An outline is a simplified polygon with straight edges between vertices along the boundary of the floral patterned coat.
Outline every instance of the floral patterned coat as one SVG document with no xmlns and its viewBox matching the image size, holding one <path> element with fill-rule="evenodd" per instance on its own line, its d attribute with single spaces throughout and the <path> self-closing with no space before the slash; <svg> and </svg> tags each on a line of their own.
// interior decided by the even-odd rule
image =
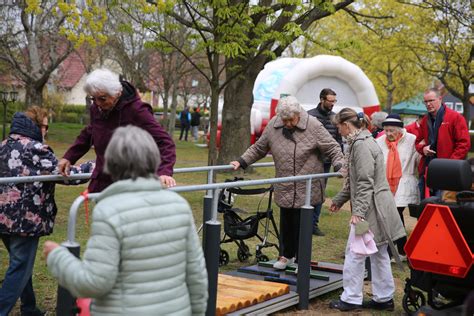
<svg viewBox="0 0 474 316">
<path fill-rule="evenodd" d="M 31 183 L 16 183 L 0 184 L 0 234 L 27 236 L 41 236 L 51 234 L 52 232 L 57 209 L 54 198 L 55 182 L 33 182 Z M 57 173 L 56 169 L 58 162 L 52 149 L 43 143 L 41 132 L 31 119 L 22 113 L 16 113 L 13 118 L 9 137 L 0 144 L 0 177 L 14 177 L 44 175 Z M 93 169 L 94 163 L 88 163 L 74 168 L 74 172 L 89 172 Z"/>
</svg>

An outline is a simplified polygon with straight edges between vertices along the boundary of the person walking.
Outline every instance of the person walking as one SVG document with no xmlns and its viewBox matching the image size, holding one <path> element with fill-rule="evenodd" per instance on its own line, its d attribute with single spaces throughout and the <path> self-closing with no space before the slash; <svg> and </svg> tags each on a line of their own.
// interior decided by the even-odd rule
<svg viewBox="0 0 474 316">
<path fill-rule="evenodd" d="M 382 136 L 376 139 L 377 144 L 379 145 L 382 151 L 386 168 L 386 174 L 390 189 L 394 197 L 398 212 L 403 225 L 405 227 L 404 217 L 403 213 L 406 207 L 410 204 L 419 204 L 420 201 L 418 187 L 418 181 L 416 177 L 419 155 L 415 148 L 415 144 L 416 136 L 407 132 L 404 128 L 403 122 L 398 114 L 389 114 L 382 124 L 385 132 Z M 406 255 L 404 249 L 405 244 L 407 240 L 406 236 L 396 241 L 397 249 L 402 261 L 406 261 Z M 389 248 L 389 255 L 392 255 Z"/>
<path fill-rule="evenodd" d="M 342 172 L 345 176 L 342 190 L 332 200 L 330 211 L 337 212 L 349 200 L 351 204 L 350 233 L 346 248 L 343 272 L 343 291 L 339 300 L 335 300 L 330 303 L 330 308 L 346 311 L 356 310 L 363 307 L 380 310 L 394 310 L 393 298 L 395 289 L 387 247 L 387 243 L 400 239 L 406 234 L 396 208 L 395 202 L 387 180 L 382 152 L 367 128 L 370 124 L 368 117 L 362 113 L 356 113 L 352 108 L 344 108 L 335 116 L 335 121 L 341 135 L 347 139 L 348 147 Z M 366 256 L 370 256 L 372 279 L 372 299 L 363 303 L 363 291 Z M 357 242 L 357 237 L 362 238 L 362 248 Z M 371 241 L 375 244 L 376 248 L 370 247 Z M 357 230 L 360 236 L 355 236 Z M 367 244 L 368 248 L 364 249 Z"/>
<path fill-rule="evenodd" d="M 191 119 L 191 115 L 189 111 L 189 107 L 187 106 L 185 106 L 184 110 L 181 112 L 179 116 L 180 120 L 180 126 L 181 130 L 180 131 L 180 135 L 179 140 L 181 141 L 184 134 L 184 139 L 186 142 L 188 138 L 188 134 L 190 126 Z"/>
<path fill-rule="evenodd" d="M 342 142 L 342 138 L 333 122 L 335 114 L 332 110 L 337 101 L 335 92 L 332 89 L 326 88 L 321 90 L 319 97 L 320 101 L 316 108 L 309 110 L 308 114 L 317 118 L 340 146 L 342 151 L 343 146 Z M 319 221 L 322 207 L 322 203 L 314 205 L 313 218 L 313 227 L 312 234 L 318 236 L 324 236 L 325 234 L 321 230 L 319 226 Z M 331 162 L 327 157 L 323 157 L 323 167 L 324 173 L 330 172 Z M 324 191 L 327 184 L 327 179 L 324 179 Z"/>
<path fill-rule="evenodd" d="M 121 126 L 132 125 L 142 127 L 152 135 L 160 151 L 161 159 L 161 165 L 156 172 L 165 186 L 174 186 L 177 182 L 172 178 L 176 155 L 175 144 L 170 136 L 159 124 L 154 117 L 151 106 L 142 101 L 136 89 L 129 82 L 121 80 L 118 75 L 107 69 L 96 69 L 87 76 L 84 90 L 91 98 L 93 103 L 90 109 L 90 122 L 81 132 L 73 144 L 65 153 L 58 166 L 61 174 L 68 176 L 70 165 L 75 163 L 93 147 L 96 154 L 96 165 L 88 188 L 89 192 L 100 192 L 112 183 L 111 177 L 103 172 L 104 156 L 106 148 L 115 129 Z"/>
<path fill-rule="evenodd" d="M 342 154 L 340 146 L 317 119 L 309 115 L 301 106 L 296 98 L 291 95 L 280 99 L 277 109 L 277 115 L 270 120 L 262 135 L 238 160 L 230 162 L 236 171 L 240 166 L 244 169 L 253 163 L 265 157 L 271 151 L 275 166 L 275 177 L 282 177 L 295 176 L 323 172 L 323 163 L 320 152 L 330 159 L 336 171 L 342 166 Z M 300 209 L 305 204 L 306 186 L 305 182 L 296 182 L 294 183 L 279 183 L 274 186 L 276 204 L 280 207 L 280 256 L 273 266 L 276 269 L 283 270 L 290 264 L 294 263 L 297 257 L 300 221 Z M 322 203 L 323 195 L 323 179 L 313 179 L 311 190 L 311 205 Z"/>
<path fill-rule="evenodd" d="M 200 122 L 201 116 L 198 106 L 193 108 L 193 112 L 191 115 L 191 131 L 195 142 L 198 142 Z"/>
<path fill-rule="evenodd" d="M 160 156 L 158 147 L 150 134 L 141 128 L 132 125 L 116 129 L 106 149 L 104 171 L 111 176 L 113 183 L 100 193 L 94 211 L 90 237 L 82 260 L 76 257 L 65 248 L 52 241 L 45 242 L 43 252 L 49 270 L 61 286 L 69 290 L 74 297 L 92 297 L 91 315 L 205 315 L 208 293 L 208 280 L 203 252 L 194 222 L 192 211 L 187 201 L 176 193 L 163 188 L 155 173 L 160 164 Z"/>
</svg>

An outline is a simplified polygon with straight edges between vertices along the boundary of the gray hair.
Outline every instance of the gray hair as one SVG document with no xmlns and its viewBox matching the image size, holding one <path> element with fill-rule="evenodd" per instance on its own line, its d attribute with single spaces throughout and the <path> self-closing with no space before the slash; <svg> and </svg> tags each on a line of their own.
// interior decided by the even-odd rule
<svg viewBox="0 0 474 316">
<path fill-rule="evenodd" d="M 97 69 L 88 74 L 84 88 L 85 92 L 90 95 L 94 95 L 98 92 L 106 92 L 110 96 L 115 96 L 122 91 L 122 85 L 120 81 L 119 75 L 105 68 L 100 68 L 102 69 Z"/>
<path fill-rule="evenodd" d="M 105 152 L 105 158 L 104 171 L 109 174 L 114 182 L 119 180 L 134 179 L 141 177 L 149 178 L 153 177 L 160 164 L 160 153 L 156 143 L 150 134 L 146 131 L 136 126 L 129 125 L 124 127 L 120 127 L 115 130 Z"/>
<path fill-rule="evenodd" d="M 288 96 L 280 99 L 276 110 L 277 114 L 284 120 L 288 119 L 292 119 L 294 117 L 299 115 L 304 110 L 297 100 L 294 96 Z"/>
<path fill-rule="evenodd" d="M 370 118 L 371 120 L 371 124 L 381 129 L 383 128 L 382 123 L 386 118 L 388 115 L 388 113 L 386 112 L 381 111 L 379 112 L 373 112 Z"/>
</svg>

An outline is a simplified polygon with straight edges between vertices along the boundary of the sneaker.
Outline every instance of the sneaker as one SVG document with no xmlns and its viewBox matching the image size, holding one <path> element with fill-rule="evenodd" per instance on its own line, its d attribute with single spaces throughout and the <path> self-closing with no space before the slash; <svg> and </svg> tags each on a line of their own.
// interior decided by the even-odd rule
<svg viewBox="0 0 474 316">
<path fill-rule="evenodd" d="M 402 262 L 406 262 L 407 260 L 407 256 L 405 255 L 399 255 L 401 263 Z M 390 261 L 392 263 L 396 263 L 396 261 L 394 257 L 392 257 Z"/>
<path fill-rule="evenodd" d="M 348 311 L 360 309 L 362 308 L 362 305 L 356 304 L 347 303 L 341 300 L 334 300 L 330 302 L 329 307 L 332 309 L 337 309 L 341 311 Z"/>
<path fill-rule="evenodd" d="M 273 264 L 273 268 L 279 270 L 285 270 L 287 266 L 294 263 L 295 262 L 295 258 L 288 259 L 283 256 L 281 256 L 278 261 L 277 261 Z"/>
<path fill-rule="evenodd" d="M 320 230 L 318 226 L 314 226 L 312 230 L 312 234 L 316 236 L 325 236 L 325 234 Z"/>
<path fill-rule="evenodd" d="M 386 302 L 380 303 L 373 300 L 368 301 L 364 301 L 362 305 L 363 308 L 378 310 L 393 311 L 394 309 L 394 302 L 392 298 L 391 300 L 390 300 Z"/>
</svg>

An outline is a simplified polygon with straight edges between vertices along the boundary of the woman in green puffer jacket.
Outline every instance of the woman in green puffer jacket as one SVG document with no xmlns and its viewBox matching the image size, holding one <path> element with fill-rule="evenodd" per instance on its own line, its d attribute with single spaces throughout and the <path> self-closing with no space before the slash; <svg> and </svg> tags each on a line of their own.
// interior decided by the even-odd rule
<svg viewBox="0 0 474 316">
<path fill-rule="evenodd" d="M 93 213 L 92 232 L 85 251 L 83 260 L 77 259 L 64 248 L 53 242 L 46 242 L 44 248 L 48 268 L 57 279 L 59 284 L 67 289 L 76 297 L 92 297 L 91 315 L 202 315 L 206 312 L 207 296 L 207 274 L 202 250 L 189 204 L 176 193 L 163 189 L 155 174 L 160 162 L 158 149 L 150 134 L 140 128 L 129 126 L 116 129 L 105 153 L 105 169 L 115 182 L 101 193 Z"/>
</svg>

